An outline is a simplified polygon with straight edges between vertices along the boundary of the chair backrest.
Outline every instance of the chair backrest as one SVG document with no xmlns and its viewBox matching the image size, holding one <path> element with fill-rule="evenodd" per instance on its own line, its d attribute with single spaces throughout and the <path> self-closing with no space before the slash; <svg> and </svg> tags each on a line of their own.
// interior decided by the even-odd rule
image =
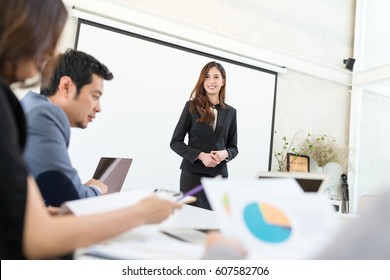
<svg viewBox="0 0 390 280">
<path fill-rule="evenodd" d="M 377 196 L 375 195 L 361 195 L 359 198 L 357 208 L 357 214 L 360 214 L 358 215 L 365 213 L 368 209 L 372 207 L 377 199 Z"/>
<path fill-rule="evenodd" d="M 76 188 L 71 181 L 62 172 L 55 170 L 50 170 L 52 171 L 47 171 L 39 175 L 36 179 L 38 185 L 42 195 L 45 201 L 46 206 L 51 206 L 58 207 L 66 201 L 80 199 L 80 197 L 76 190 Z"/>
</svg>

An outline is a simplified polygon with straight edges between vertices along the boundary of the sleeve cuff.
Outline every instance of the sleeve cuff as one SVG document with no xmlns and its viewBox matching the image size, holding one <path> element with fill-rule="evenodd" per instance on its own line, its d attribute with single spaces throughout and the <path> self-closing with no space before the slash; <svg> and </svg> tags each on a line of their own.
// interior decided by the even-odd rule
<svg viewBox="0 0 390 280">
<path fill-rule="evenodd" d="M 228 150 L 226 149 L 228 155 L 226 159 L 225 157 L 225 161 L 228 162 L 230 159 L 230 155 Z"/>
<path fill-rule="evenodd" d="M 100 189 L 100 188 L 97 187 L 93 185 L 90 185 L 88 186 L 95 190 L 95 192 L 99 195 L 103 194 L 102 193 Z"/>
</svg>

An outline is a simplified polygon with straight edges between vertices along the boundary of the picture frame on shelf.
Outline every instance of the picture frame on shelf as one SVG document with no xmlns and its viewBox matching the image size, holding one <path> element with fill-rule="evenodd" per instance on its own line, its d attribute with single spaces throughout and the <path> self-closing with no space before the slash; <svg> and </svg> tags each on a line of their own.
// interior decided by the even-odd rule
<svg viewBox="0 0 390 280">
<path fill-rule="evenodd" d="M 305 155 L 298 155 L 291 153 L 287 153 L 287 171 L 292 172 L 310 172 L 310 157 Z"/>
</svg>

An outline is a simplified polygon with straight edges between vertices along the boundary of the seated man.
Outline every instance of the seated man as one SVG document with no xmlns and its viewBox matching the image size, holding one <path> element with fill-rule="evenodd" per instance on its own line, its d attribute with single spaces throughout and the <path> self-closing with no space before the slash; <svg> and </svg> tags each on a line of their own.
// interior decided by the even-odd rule
<svg viewBox="0 0 390 280">
<path fill-rule="evenodd" d="M 72 166 L 68 153 L 68 148 L 70 136 L 70 127 L 86 128 L 88 124 L 96 117 L 96 113 L 100 112 L 100 98 L 103 92 L 103 80 L 110 80 L 114 77 L 107 68 L 93 57 L 81 51 L 70 50 L 48 61 L 42 74 L 41 95 L 29 91 L 21 101 L 27 120 L 28 139 L 24 155 L 29 170 L 36 180 L 47 205 L 54 206 L 59 206 L 65 201 L 95 196 L 106 193 L 108 187 L 99 180 L 90 179 L 86 184 L 82 184 L 77 172 Z"/>
</svg>

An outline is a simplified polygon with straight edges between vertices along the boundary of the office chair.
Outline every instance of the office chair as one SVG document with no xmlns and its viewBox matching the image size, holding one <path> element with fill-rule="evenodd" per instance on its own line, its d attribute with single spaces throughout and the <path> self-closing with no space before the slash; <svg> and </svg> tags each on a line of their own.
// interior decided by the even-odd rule
<svg viewBox="0 0 390 280">
<path fill-rule="evenodd" d="M 60 207 L 63 202 L 66 201 L 78 199 L 80 198 L 72 182 L 60 171 L 52 170 L 53 171 L 48 171 L 41 174 L 35 179 L 37 183 L 45 201 L 46 206 Z"/>
</svg>

